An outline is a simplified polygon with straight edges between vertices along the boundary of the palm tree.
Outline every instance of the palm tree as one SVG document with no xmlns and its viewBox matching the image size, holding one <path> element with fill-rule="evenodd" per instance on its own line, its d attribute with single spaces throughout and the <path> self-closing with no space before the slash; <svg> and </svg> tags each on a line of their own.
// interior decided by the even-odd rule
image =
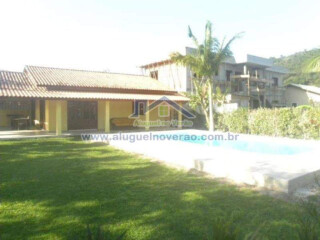
<svg viewBox="0 0 320 240">
<path fill-rule="evenodd" d="M 308 61 L 307 62 L 304 67 L 304 72 L 320 72 L 320 56 L 316 56 L 312 58 Z"/>
<path fill-rule="evenodd" d="M 210 21 L 208 21 L 205 27 L 205 37 L 204 41 L 201 45 L 192 32 L 190 26 L 188 28 L 188 36 L 192 39 L 195 46 L 195 52 L 192 54 L 183 55 L 178 52 L 175 52 L 170 55 L 172 61 L 178 64 L 189 67 L 190 69 L 195 75 L 192 79 L 195 89 L 195 93 L 190 96 L 191 100 L 191 106 L 200 105 L 206 118 L 206 121 L 210 131 L 214 131 L 213 110 L 213 106 L 212 102 L 214 98 L 212 94 L 214 87 L 214 75 L 218 72 L 220 64 L 228 57 L 233 55 L 230 49 L 230 47 L 234 40 L 240 37 L 239 33 L 226 42 L 224 38 L 221 44 L 218 39 L 212 36 L 212 25 Z"/>
</svg>

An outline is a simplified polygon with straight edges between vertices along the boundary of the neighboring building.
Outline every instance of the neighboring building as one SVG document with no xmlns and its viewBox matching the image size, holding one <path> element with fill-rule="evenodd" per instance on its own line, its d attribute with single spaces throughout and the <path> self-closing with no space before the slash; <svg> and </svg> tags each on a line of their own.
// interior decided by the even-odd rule
<svg viewBox="0 0 320 240">
<path fill-rule="evenodd" d="M 301 105 L 312 105 L 310 104 L 320 105 L 320 88 L 318 87 L 305 85 L 295 84 L 289 84 L 286 89 L 285 93 L 286 105 L 289 107 L 293 107 Z"/>
<path fill-rule="evenodd" d="M 133 114 L 138 99 L 142 104 L 138 105 L 139 111 L 139 118 L 149 122 L 159 118 L 158 108 L 146 112 L 146 107 L 151 103 L 164 97 L 181 105 L 189 99 L 181 95 L 175 90 L 169 88 L 157 80 L 144 76 L 125 74 L 115 74 L 111 73 L 77 70 L 30 66 L 26 66 L 23 72 L 16 72 L 0 71 L 0 127 L 4 129 L 12 127 L 19 127 L 19 124 L 28 124 L 37 122 L 43 125 L 47 131 L 56 131 L 58 136 L 62 131 L 82 129 L 95 129 L 109 132 L 112 124 L 123 127 L 132 125 L 132 120 L 128 117 Z M 166 115 L 159 119 L 164 120 L 181 119 L 181 112 L 166 111 Z M 165 111 L 162 107 L 161 111 Z"/>
<path fill-rule="evenodd" d="M 247 55 L 247 61 L 242 63 L 237 63 L 233 57 L 226 60 L 219 68 L 219 70 L 215 77 L 216 84 L 226 93 L 227 89 L 230 94 L 228 97 L 229 102 L 236 103 L 241 107 L 250 107 L 255 108 L 260 106 L 263 107 L 278 107 L 285 106 L 283 79 L 288 72 L 285 68 L 274 66 L 272 60 L 251 55 Z M 193 90 L 192 80 L 193 74 L 188 67 L 181 66 L 174 63 L 170 60 L 165 60 L 141 66 L 141 68 L 144 69 L 146 74 L 158 80 L 168 86 L 175 89 L 180 92 L 192 92 Z M 186 47 L 186 54 L 192 54 L 194 49 Z"/>
</svg>

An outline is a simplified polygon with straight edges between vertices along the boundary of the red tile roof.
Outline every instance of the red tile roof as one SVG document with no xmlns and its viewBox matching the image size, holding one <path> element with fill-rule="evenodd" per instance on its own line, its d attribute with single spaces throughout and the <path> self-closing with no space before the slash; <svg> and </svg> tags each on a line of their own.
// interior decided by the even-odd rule
<svg viewBox="0 0 320 240">
<path fill-rule="evenodd" d="M 64 69 L 44 67 L 31 66 L 27 66 L 26 70 L 30 75 L 34 79 L 38 86 L 58 86 L 96 88 L 121 89 L 146 90 L 150 90 L 171 92 L 175 92 L 175 90 L 169 88 L 157 80 L 150 77 L 141 75 L 123 74 L 112 73 L 80 70 Z"/>
<path fill-rule="evenodd" d="M 165 96 L 171 100 L 176 101 L 188 101 L 189 99 L 166 87 L 156 80 L 148 77 L 134 75 L 120 74 L 115 74 L 74 70 L 38 67 L 32 67 L 28 66 L 23 73 L 16 72 L 0 71 L 0 97 L 20 97 L 50 99 L 98 99 L 105 100 L 109 99 L 120 100 L 157 100 L 163 96 Z M 140 91 L 139 93 L 125 92 L 130 90 Z M 77 90 L 69 89 L 71 87 L 77 87 Z M 58 90 L 51 87 L 60 87 Z M 118 89 L 120 91 L 107 91 L 112 90 Z M 69 87 L 68 89 L 62 89 L 65 87 Z M 157 94 L 152 93 L 156 90 Z M 95 89 L 93 92 L 90 88 Z"/>
</svg>

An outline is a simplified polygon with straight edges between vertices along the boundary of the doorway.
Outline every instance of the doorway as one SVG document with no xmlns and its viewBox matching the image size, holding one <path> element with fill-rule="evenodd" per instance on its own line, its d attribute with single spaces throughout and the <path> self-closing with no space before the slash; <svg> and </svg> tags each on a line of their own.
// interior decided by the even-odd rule
<svg viewBox="0 0 320 240">
<path fill-rule="evenodd" d="M 68 130 L 92 129 L 97 129 L 98 127 L 97 114 L 97 102 L 93 101 L 69 101 L 68 104 Z"/>
</svg>

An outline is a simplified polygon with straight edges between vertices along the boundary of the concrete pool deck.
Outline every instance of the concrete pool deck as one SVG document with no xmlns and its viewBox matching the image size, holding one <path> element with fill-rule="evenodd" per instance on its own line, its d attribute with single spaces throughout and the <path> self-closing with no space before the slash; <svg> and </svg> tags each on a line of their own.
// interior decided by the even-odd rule
<svg viewBox="0 0 320 240">
<path fill-rule="evenodd" d="M 316 175 L 320 173 L 320 161 L 316 160 L 320 157 L 320 141 L 291 139 L 285 138 L 266 137 L 249 135 L 239 135 L 238 139 L 243 140 L 268 142 L 274 144 L 290 144 L 290 146 L 300 146 L 305 145 L 312 148 L 312 151 L 290 155 L 265 154 L 238 150 L 222 147 L 215 147 L 199 144 L 181 141 L 167 140 L 156 141 L 142 140 L 133 142 L 122 140 L 121 141 L 111 140 L 114 134 L 110 134 L 109 141 L 111 145 L 123 150 L 139 154 L 187 169 L 196 169 L 210 174 L 215 177 L 224 178 L 231 180 L 237 183 L 243 183 L 274 190 L 292 193 L 299 189 L 306 187 L 314 183 Z M 199 135 L 208 134 L 208 131 L 192 130 L 176 130 L 161 132 L 161 134 L 192 134 Z M 150 135 L 150 132 L 139 133 L 123 133 L 137 136 L 142 134 Z M 151 134 L 159 134 L 159 132 L 151 132 Z M 227 134 L 216 132 L 213 134 Z"/>
</svg>

